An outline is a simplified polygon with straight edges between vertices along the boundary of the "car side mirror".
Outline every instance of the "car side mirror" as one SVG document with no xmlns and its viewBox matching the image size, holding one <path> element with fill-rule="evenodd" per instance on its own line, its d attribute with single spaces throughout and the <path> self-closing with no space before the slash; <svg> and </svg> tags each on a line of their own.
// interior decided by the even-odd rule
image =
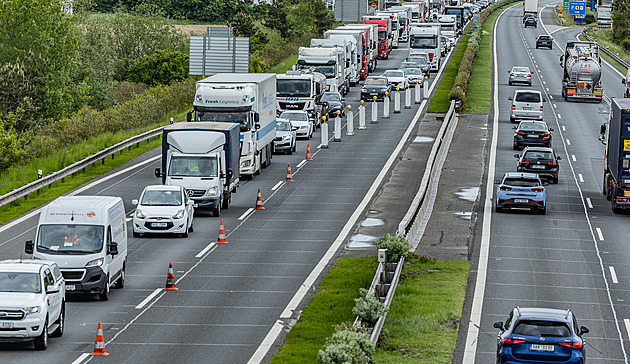
<svg viewBox="0 0 630 364">
<path fill-rule="evenodd" d="M 501 180 L 495 180 L 494 183 L 496 184 L 500 184 L 501 182 Z"/>
<path fill-rule="evenodd" d="M 58 284 L 51 284 L 46 287 L 46 292 L 47 294 L 58 293 L 60 290 L 60 285 Z"/>
<path fill-rule="evenodd" d="M 562 157 L 560 156 L 556 156 L 557 161 L 563 160 L 562 159 Z"/>
<path fill-rule="evenodd" d="M 162 176 L 160 168 L 156 168 L 154 172 L 155 177 L 157 178 L 161 178 Z"/>
<path fill-rule="evenodd" d="M 134 199 L 131 201 L 132 205 L 136 206 L 134 205 L 138 205 L 138 202 L 140 202 L 136 199 Z"/>
<path fill-rule="evenodd" d="M 33 254 L 34 250 L 34 242 L 31 240 L 27 240 L 25 243 L 25 253 L 29 254 Z"/>
<path fill-rule="evenodd" d="M 621 83 L 624 84 L 626 83 L 626 78 L 622 78 Z"/>
<path fill-rule="evenodd" d="M 513 97 L 509 96 L 511 97 L 508 97 L 508 100 L 513 100 Z"/>
<path fill-rule="evenodd" d="M 605 135 L 606 131 L 606 124 L 601 124 L 600 127 L 600 135 Z"/>
<path fill-rule="evenodd" d="M 112 256 L 120 254 L 119 253 L 118 249 L 118 245 L 116 242 L 112 242 L 107 245 L 107 254 Z"/>
<path fill-rule="evenodd" d="M 518 159 L 519 157 L 520 159 L 520 155 L 518 154 L 514 154 L 514 157 Z"/>
<path fill-rule="evenodd" d="M 585 334 L 590 332 L 590 331 L 587 327 L 583 326 L 581 326 L 579 331 L 579 335 Z"/>
<path fill-rule="evenodd" d="M 187 113 L 186 121 L 188 122 L 191 122 L 192 120 L 192 115 L 193 111 L 192 110 L 188 112 Z"/>
<path fill-rule="evenodd" d="M 500 330 L 504 330 L 503 323 L 502 321 L 498 321 L 493 324 L 493 327 L 498 329 Z"/>
<path fill-rule="evenodd" d="M 513 126 L 513 127 L 511 128 L 515 130 L 519 128 L 517 126 Z"/>
<path fill-rule="evenodd" d="M 550 127 L 550 128 L 547 129 L 551 132 L 552 131 L 554 131 L 554 129 Z"/>
</svg>

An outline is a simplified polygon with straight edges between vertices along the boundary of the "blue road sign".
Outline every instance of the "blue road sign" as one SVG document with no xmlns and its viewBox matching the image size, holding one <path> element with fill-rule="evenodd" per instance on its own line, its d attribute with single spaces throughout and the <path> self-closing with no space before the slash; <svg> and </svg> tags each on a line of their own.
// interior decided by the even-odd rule
<svg viewBox="0 0 630 364">
<path fill-rule="evenodd" d="M 585 16 L 586 14 L 586 1 L 569 1 L 569 15 L 578 15 Z"/>
</svg>

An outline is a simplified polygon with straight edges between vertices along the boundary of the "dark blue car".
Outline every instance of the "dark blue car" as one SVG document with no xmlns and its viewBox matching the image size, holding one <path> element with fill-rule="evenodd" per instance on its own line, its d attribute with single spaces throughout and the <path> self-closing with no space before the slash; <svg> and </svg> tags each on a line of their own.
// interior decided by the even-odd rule
<svg viewBox="0 0 630 364">
<path fill-rule="evenodd" d="M 512 363 L 552 363 L 585 364 L 585 342 L 581 335 L 589 332 L 588 328 L 578 325 L 576 319 L 571 310 L 566 310 L 543 308 L 522 308 L 516 307 L 510 313 L 505 323 L 501 322 L 494 323 L 494 327 L 499 329 L 497 348 L 497 363 L 501 364 Z"/>
</svg>

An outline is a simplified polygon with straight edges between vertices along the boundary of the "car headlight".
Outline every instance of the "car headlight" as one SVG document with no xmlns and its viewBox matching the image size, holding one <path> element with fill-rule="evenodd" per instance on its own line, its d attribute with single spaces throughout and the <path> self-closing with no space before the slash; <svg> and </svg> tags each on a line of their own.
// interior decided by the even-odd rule
<svg viewBox="0 0 630 364">
<path fill-rule="evenodd" d="M 286 135 L 282 137 L 283 141 L 286 141 L 291 140 L 291 135 Z"/>
<path fill-rule="evenodd" d="M 361 89 L 362 94 L 363 93 L 367 93 L 368 91 L 365 89 Z"/>
<path fill-rule="evenodd" d="M 146 217 L 142 212 L 141 210 L 137 209 L 135 215 L 138 219 L 145 219 Z"/>
<path fill-rule="evenodd" d="M 29 314 L 33 314 L 38 313 L 41 311 L 41 307 L 39 306 L 31 306 L 29 307 L 25 307 L 21 308 L 26 312 L 27 316 Z"/>
<path fill-rule="evenodd" d="M 103 258 L 100 258 L 89 261 L 85 266 L 86 268 L 89 267 L 98 267 L 102 266 L 104 262 Z"/>
<path fill-rule="evenodd" d="M 213 187 L 211 187 L 205 194 L 205 196 L 211 197 L 216 195 L 217 193 L 217 187 L 215 186 Z"/>
<path fill-rule="evenodd" d="M 176 215 L 173 216 L 174 219 L 182 219 L 184 216 L 184 210 L 182 209 L 183 210 L 179 210 Z"/>
<path fill-rule="evenodd" d="M 242 162 L 241 163 L 241 167 L 249 167 L 251 164 L 251 160 L 246 160 Z"/>
</svg>

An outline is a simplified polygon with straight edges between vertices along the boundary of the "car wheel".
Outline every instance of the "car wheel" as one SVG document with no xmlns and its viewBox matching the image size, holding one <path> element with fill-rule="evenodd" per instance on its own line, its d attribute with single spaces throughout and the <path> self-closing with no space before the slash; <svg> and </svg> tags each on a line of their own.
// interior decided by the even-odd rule
<svg viewBox="0 0 630 364">
<path fill-rule="evenodd" d="M 221 207 L 222 201 L 220 201 L 217 203 L 217 207 L 213 210 L 213 216 L 215 217 L 219 217 L 221 214 Z"/>
<path fill-rule="evenodd" d="M 511 123 L 515 123 L 515 118 L 511 117 L 510 116 L 510 121 Z"/>
<path fill-rule="evenodd" d="M 552 183 L 554 184 L 558 184 L 558 177 L 554 177 L 556 178 L 552 178 Z"/>
<path fill-rule="evenodd" d="M 540 48 L 539 47 L 537 43 L 536 45 L 536 49 Z"/>
<path fill-rule="evenodd" d="M 512 82 L 510 81 L 508 81 L 508 85 L 511 86 L 512 84 Z"/>
<path fill-rule="evenodd" d="M 120 276 L 116 281 L 114 285 L 114 286 L 116 289 L 120 289 L 124 288 L 126 275 L 126 261 L 124 261 L 123 264 L 120 274 Z"/>
<path fill-rule="evenodd" d="M 188 229 L 189 232 L 194 232 L 194 227 L 195 221 L 193 216 L 190 227 Z M 224 205 L 225 207 L 225 203 L 224 201 Z"/>
<path fill-rule="evenodd" d="M 34 345 L 35 349 L 40 350 L 46 350 L 48 345 L 48 319 L 46 319 L 41 333 L 40 336 L 36 337 L 34 341 Z"/>
<path fill-rule="evenodd" d="M 225 210 L 230 208 L 231 204 L 231 194 L 230 194 L 223 200 L 223 204 L 222 208 Z M 193 226 L 194 224 L 194 216 L 193 218 Z M 191 232 L 193 231 L 192 229 Z"/>
<path fill-rule="evenodd" d="M 134 238 L 135 237 L 140 237 L 141 234 L 135 231 L 135 229 L 134 229 L 132 234 Z"/>
<path fill-rule="evenodd" d="M 291 147 L 289 150 L 288 149 L 286 153 L 289 155 L 292 155 L 293 154 L 293 150 Z"/>
<path fill-rule="evenodd" d="M 99 300 L 104 301 L 108 301 L 109 299 L 109 293 L 110 289 L 109 284 L 109 276 L 107 276 L 105 286 L 103 290 L 104 291 L 99 294 Z"/>
<path fill-rule="evenodd" d="M 497 206 L 495 206 L 495 212 L 498 213 L 502 213 L 503 211 L 503 209 Z"/>
<path fill-rule="evenodd" d="M 56 322 L 57 326 L 58 325 L 56 330 L 49 335 L 52 337 L 61 337 L 63 334 L 65 326 L 65 303 L 62 303 L 62 306 L 60 314 L 58 319 Z"/>
<path fill-rule="evenodd" d="M 545 215 L 546 213 L 546 207 L 542 207 L 544 208 L 539 208 L 538 213 L 541 215 Z"/>
</svg>

